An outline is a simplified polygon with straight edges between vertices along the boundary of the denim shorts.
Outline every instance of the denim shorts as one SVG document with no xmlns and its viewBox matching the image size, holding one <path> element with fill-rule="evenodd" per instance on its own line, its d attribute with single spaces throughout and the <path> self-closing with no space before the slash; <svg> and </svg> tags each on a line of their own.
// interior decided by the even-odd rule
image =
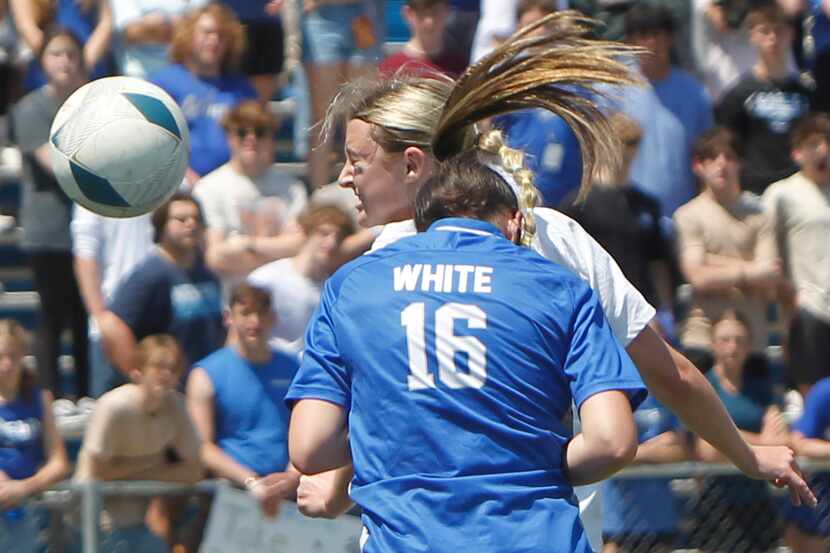
<svg viewBox="0 0 830 553">
<path fill-rule="evenodd" d="M 301 23 L 303 56 L 303 61 L 320 65 L 331 65 L 346 62 L 356 65 L 365 64 L 377 64 L 380 60 L 382 37 L 376 35 L 373 47 L 358 48 L 354 34 L 352 24 L 357 18 L 370 16 L 363 2 L 341 5 L 324 5 L 303 16 Z"/>
</svg>

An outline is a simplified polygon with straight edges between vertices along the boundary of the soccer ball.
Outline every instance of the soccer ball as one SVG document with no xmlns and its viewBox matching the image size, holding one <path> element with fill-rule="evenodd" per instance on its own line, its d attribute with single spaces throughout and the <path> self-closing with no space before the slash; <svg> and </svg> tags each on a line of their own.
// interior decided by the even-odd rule
<svg viewBox="0 0 830 553">
<path fill-rule="evenodd" d="M 140 79 L 128 77 L 110 77 L 90 82 L 73 93 L 60 108 L 49 131 L 54 173 L 64 192 L 72 199 L 93 212 L 110 217 L 134 217 L 153 210 L 169 198 L 180 186 L 188 166 L 189 134 L 184 116 L 175 101 L 158 86 Z"/>
</svg>

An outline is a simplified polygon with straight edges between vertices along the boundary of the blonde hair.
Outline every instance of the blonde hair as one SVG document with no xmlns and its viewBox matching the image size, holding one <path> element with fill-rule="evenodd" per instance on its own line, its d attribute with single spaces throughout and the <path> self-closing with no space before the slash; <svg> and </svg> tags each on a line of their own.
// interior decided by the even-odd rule
<svg viewBox="0 0 830 553">
<path fill-rule="evenodd" d="M 222 72 L 229 72 L 234 70 L 238 67 L 246 48 L 246 41 L 244 28 L 235 14 L 230 8 L 218 3 L 212 3 L 205 6 L 188 12 L 176 26 L 170 45 L 169 58 L 175 63 L 184 64 L 192 57 L 193 37 L 198 20 L 204 15 L 211 15 L 215 20 L 222 36 L 227 42 L 227 48 L 221 66 Z"/>
<path fill-rule="evenodd" d="M 466 70 L 457 82 L 436 76 L 428 78 L 397 74 L 385 81 L 371 83 L 365 82 L 350 85 L 340 91 L 330 106 L 324 122 L 324 133 L 329 134 L 340 118 L 362 120 L 373 126 L 372 137 L 386 151 L 401 151 L 411 145 L 431 152 L 439 162 L 476 145 L 475 123 L 500 114 L 530 108 L 543 108 L 561 117 L 573 130 L 579 142 L 583 164 L 580 200 L 588 193 L 594 168 L 601 161 L 612 167 L 619 167 L 621 156 L 619 143 L 606 117 L 590 97 L 598 94 L 597 85 L 623 85 L 636 83 L 637 79 L 617 57 L 639 53 L 639 49 L 616 43 L 590 39 L 589 35 L 596 23 L 572 10 L 548 15 L 520 30 L 490 54 Z M 501 161 L 511 164 L 516 155 L 505 150 Z M 543 36 L 530 36 L 540 26 L 548 31 Z M 527 175 L 521 172 L 518 176 L 526 181 Z"/>
<path fill-rule="evenodd" d="M 517 197 L 519 208 L 524 214 L 522 233 L 522 243 L 527 246 L 531 244 L 536 231 L 535 219 L 532 212 L 532 208 L 537 206 L 539 198 L 532 171 L 526 168 L 524 164 L 524 151 L 508 147 L 500 130 L 491 130 L 480 137 L 478 144 L 479 149 L 496 157 L 496 161 L 515 182 L 519 190 Z"/>
</svg>

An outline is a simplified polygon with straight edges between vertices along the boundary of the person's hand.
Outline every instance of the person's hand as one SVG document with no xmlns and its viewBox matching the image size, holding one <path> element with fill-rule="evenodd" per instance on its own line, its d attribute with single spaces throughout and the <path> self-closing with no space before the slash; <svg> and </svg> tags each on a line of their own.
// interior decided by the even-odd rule
<svg viewBox="0 0 830 553">
<path fill-rule="evenodd" d="M 279 11 L 280 11 L 284 4 L 284 0 L 270 0 L 265 4 L 264 10 L 267 15 L 274 16 L 278 15 Z"/>
<path fill-rule="evenodd" d="M 807 484 L 797 463 L 793 450 L 786 446 L 758 446 L 751 446 L 755 457 L 755 467 L 751 470 L 746 472 L 749 477 L 771 481 L 778 488 L 788 487 L 793 505 L 805 505 L 811 507 L 815 507 L 817 503 L 816 497 Z"/>
<path fill-rule="evenodd" d="M 776 258 L 772 260 L 759 260 L 752 263 L 747 267 L 745 274 L 746 281 L 754 287 L 765 289 L 774 289 L 778 287 L 783 275 L 783 264 L 781 260 Z"/>
<path fill-rule="evenodd" d="M 334 484 L 335 476 L 332 470 L 327 472 L 314 475 L 302 475 L 299 481 L 299 485 L 297 489 L 297 505 L 301 513 L 308 517 L 315 518 L 334 518 L 334 514 L 331 513 L 327 498 L 330 491 Z"/>
<path fill-rule="evenodd" d="M 765 445 L 785 445 L 788 440 L 788 428 L 780 410 L 776 406 L 771 406 L 765 413 L 762 422 L 762 426 L 760 435 L 762 440 Z"/>
<path fill-rule="evenodd" d="M 270 474 L 257 480 L 250 486 L 248 486 L 249 493 L 258 501 L 262 510 L 266 517 L 273 518 L 278 514 L 280 505 L 283 500 L 295 497 L 299 481 L 299 474 L 291 472 L 280 472 Z"/>
<path fill-rule="evenodd" d="M 318 0 L 304 0 L 303 6 L 304 8 L 304 12 L 307 14 L 311 12 L 312 12 L 318 8 Z"/>
<path fill-rule="evenodd" d="M 725 11 L 721 5 L 715 4 L 710 4 L 706 9 L 704 13 L 706 18 L 715 31 L 722 33 L 729 31 L 729 27 Z"/>
<path fill-rule="evenodd" d="M 16 506 L 24 500 L 28 494 L 25 484 L 22 481 L 9 479 L 7 480 L 0 481 L 0 505 L 5 509 L 11 508 Z"/>
</svg>

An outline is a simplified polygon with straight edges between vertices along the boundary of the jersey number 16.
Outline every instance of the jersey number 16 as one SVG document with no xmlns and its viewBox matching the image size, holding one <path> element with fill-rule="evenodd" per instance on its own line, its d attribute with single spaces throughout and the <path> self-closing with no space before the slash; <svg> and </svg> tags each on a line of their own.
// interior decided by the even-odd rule
<svg viewBox="0 0 830 553">
<path fill-rule="evenodd" d="M 487 325 L 487 315 L 482 309 L 474 305 L 457 303 L 447 303 L 435 310 L 435 353 L 437 360 L 439 380 L 451 389 L 468 388 L 481 388 L 485 383 L 487 376 L 487 367 L 486 346 L 475 336 L 459 336 L 454 334 L 454 325 L 456 320 L 466 320 L 469 329 L 485 329 Z M 401 313 L 401 324 L 406 330 L 409 371 L 407 382 L 409 391 L 423 390 L 436 387 L 434 375 L 429 372 L 425 336 L 425 303 L 417 302 L 408 305 Z M 456 367 L 455 356 L 457 352 L 467 353 L 467 372 L 462 372 Z"/>
</svg>

